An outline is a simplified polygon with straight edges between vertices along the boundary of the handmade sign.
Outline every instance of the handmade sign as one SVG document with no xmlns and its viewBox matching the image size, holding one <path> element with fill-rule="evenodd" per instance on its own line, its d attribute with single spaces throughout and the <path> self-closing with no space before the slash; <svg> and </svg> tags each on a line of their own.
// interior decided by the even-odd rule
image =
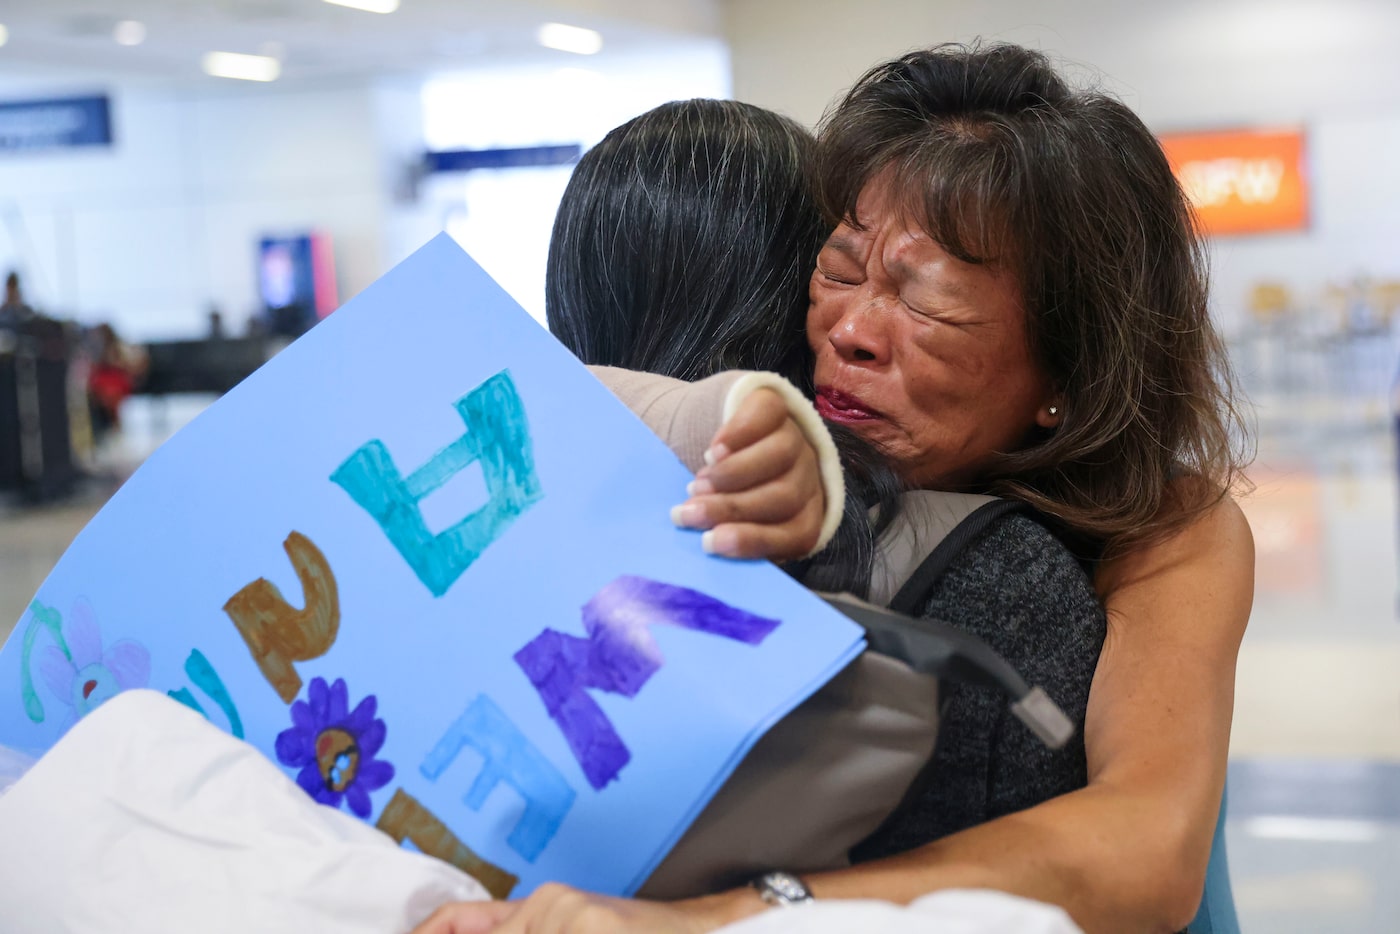
<svg viewBox="0 0 1400 934">
<path fill-rule="evenodd" d="M 80 717 L 122 689 L 160 689 L 261 749 L 318 802 L 361 816 L 399 840 L 461 866 L 499 896 L 523 894 L 554 879 L 605 893 L 632 893 L 646 878 L 762 732 L 843 667 L 861 648 L 861 631 L 768 564 L 703 556 L 696 533 L 674 529 L 668 517 L 689 476 L 669 451 L 445 236 L 438 237 L 249 378 L 154 454 L 82 532 L 45 582 L 0 654 L 0 744 L 38 756 Z"/>
</svg>

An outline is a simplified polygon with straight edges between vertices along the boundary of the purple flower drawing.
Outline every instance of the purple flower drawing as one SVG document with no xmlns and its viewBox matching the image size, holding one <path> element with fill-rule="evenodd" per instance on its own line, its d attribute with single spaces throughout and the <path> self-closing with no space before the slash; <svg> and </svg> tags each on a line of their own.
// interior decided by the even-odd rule
<svg viewBox="0 0 1400 934">
<path fill-rule="evenodd" d="M 62 622 L 60 630 L 62 638 L 58 644 L 48 645 L 39 659 L 39 671 L 48 689 L 73 712 L 70 721 L 74 723 L 120 691 L 147 686 L 150 674 L 150 654 L 144 646 L 132 640 L 118 640 L 104 650 L 102 635 L 92 607 L 86 600 L 78 599 Z"/>
<path fill-rule="evenodd" d="M 294 726 L 278 734 L 275 743 L 276 756 L 285 766 L 301 769 L 296 778 L 299 786 L 320 803 L 338 808 L 343 798 L 354 815 L 368 819 L 372 809 L 369 793 L 386 785 L 396 773 L 391 763 L 375 758 L 386 739 L 386 726 L 383 720 L 375 718 L 377 700 L 374 695 L 366 696 L 351 712 L 345 680 L 338 678 L 328 687 L 324 679 L 318 677 L 311 679 L 306 701 L 296 700 L 289 709 Z"/>
</svg>

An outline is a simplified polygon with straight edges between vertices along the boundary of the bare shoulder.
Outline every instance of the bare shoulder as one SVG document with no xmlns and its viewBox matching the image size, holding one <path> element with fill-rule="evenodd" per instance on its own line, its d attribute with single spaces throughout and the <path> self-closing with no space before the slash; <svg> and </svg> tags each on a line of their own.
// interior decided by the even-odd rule
<svg viewBox="0 0 1400 934">
<path fill-rule="evenodd" d="M 1142 578 L 1184 565 L 1205 572 L 1213 565 L 1222 564 L 1216 571 L 1233 574 L 1247 568 L 1252 571 L 1254 560 L 1254 544 L 1251 530 L 1243 511 L 1234 497 L 1226 494 L 1184 526 L 1166 538 L 1103 560 L 1095 574 L 1095 582 L 1101 597 L 1107 599 L 1123 587 L 1136 583 Z"/>
<path fill-rule="evenodd" d="M 1248 620 L 1254 594 L 1254 542 L 1247 519 L 1235 498 L 1227 494 L 1170 537 L 1103 561 L 1095 573 L 1095 586 L 1109 613 L 1110 631 L 1124 624 L 1154 628 L 1158 622 L 1166 632 L 1193 637 L 1208 635 L 1238 646 Z"/>
</svg>

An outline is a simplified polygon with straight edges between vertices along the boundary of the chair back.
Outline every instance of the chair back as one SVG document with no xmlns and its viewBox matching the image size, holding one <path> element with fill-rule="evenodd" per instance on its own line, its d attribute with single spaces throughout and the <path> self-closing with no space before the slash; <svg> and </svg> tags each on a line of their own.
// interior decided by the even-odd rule
<svg viewBox="0 0 1400 934">
<path fill-rule="evenodd" d="M 1225 834 L 1228 787 L 1223 794 L 1209 858 L 1203 895 L 1197 914 L 1188 927 L 1188 934 L 1241 934 L 1229 877 Z"/>
</svg>

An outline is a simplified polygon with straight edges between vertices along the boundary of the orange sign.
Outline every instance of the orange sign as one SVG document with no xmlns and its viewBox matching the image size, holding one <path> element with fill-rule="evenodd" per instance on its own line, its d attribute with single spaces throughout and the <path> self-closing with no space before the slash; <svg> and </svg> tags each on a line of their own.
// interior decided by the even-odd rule
<svg viewBox="0 0 1400 934">
<path fill-rule="evenodd" d="M 1304 135 L 1301 130 L 1264 132 L 1242 131 L 1163 135 L 1160 140 L 1178 178 L 1194 204 L 1205 233 L 1215 235 L 1305 229 L 1308 221 L 1308 198 L 1304 161 Z"/>
</svg>

